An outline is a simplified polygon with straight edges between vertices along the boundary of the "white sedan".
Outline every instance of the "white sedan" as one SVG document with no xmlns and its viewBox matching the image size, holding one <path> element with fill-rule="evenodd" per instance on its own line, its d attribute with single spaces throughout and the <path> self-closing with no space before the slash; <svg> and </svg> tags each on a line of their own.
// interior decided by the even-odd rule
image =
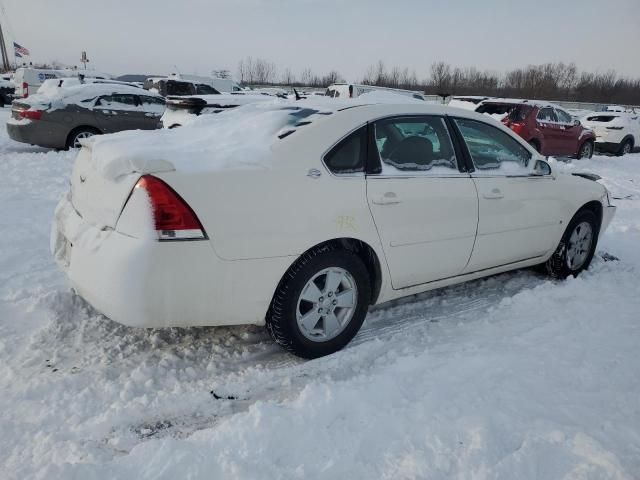
<svg viewBox="0 0 640 480">
<path fill-rule="evenodd" d="M 243 106 L 220 115 L 204 115 L 186 128 L 148 132 L 127 132 L 88 140 L 76 159 L 70 190 L 57 207 L 51 249 L 76 291 L 98 310 L 119 323 L 139 327 L 175 327 L 247 324 L 265 325 L 275 340 L 290 352 L 310 359 L 342 349 L 359 330 L 369 306 L 436 288 L 525 267 L 543 264 L 551 275 L 561 277 L 578 274 L 590 264 L 598 239 L 615 213 L 606 189 L 596 181 L 558 171 L 517 135 L 483 114 L 421 102 L 412 104 L 340 104 L 337 100 L 305 101 Z"/>
</svg>

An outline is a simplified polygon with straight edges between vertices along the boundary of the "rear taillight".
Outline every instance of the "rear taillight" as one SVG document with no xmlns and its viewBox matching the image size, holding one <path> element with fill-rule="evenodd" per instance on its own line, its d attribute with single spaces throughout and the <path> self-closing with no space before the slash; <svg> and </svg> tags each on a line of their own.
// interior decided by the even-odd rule
<svg viewBox="0 0 640 480">
<path fill-rule="evenodd" d="M 520 135 L 523 131 L 525 126 L 523 123 L 511 123 L 509 126 L 515 133 Z"/>
<path fill-rule="evenodd" d="M 143 175 L 134 187 L 143 189 L 147 192 L 153 211 L 156 232 L 159 240 L 183 240 L 206 239 L 207 237 L 199 220 L 191 208 L 174 190 L 161 180 L 149 175 Z"/>
<path fill-rule="evenodd" d="M 27 82 L 23 82 L 22 85 L 22 97 L 24 98 L 28 97 L 29 93 L 28 83 Z"/>
<path fill-rule="evenodd" d="M 44 111 L 38 110 L 24 110 L 19 113 L 23 118 L 33 120 L 40 120 L 42 116 L 43 112 Z"/>
</svg>

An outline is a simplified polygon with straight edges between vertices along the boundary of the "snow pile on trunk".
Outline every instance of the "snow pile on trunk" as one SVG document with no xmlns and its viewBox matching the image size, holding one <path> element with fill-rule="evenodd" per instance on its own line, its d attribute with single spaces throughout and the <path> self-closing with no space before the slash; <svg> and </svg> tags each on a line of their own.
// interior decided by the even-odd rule
<svg viewBox="0 0 640 480">
<path fill-rule="evenodd" d="M 270 104 L 246 105 L 222 114 L 200 116 L 187 127 L 166 130 L 144 131 L 127 131 L 107 136 L 95 136 L 85 141 L 85 145 L 92 150 L 92 163 L 95 170 L 107 179 L 114 179 L 133 172 L 148 172 L 178 169 L 187 172 L 193 172 L 232 169 L 269 169 L 272 163 L 271 147 L 278 134 L 285 126 L 295 124 L 299 117 L 294 114 L 302 109 L 284 101 Z"/>
</svg>

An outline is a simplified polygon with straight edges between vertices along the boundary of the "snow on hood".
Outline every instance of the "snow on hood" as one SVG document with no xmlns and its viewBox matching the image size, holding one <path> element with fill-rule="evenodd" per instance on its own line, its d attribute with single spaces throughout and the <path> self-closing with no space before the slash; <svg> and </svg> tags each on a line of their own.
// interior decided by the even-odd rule
<svg viewBox="0 0 640 480">
<path fill-rule="evenodd" d="M 145 131 L 127 131 L 105 136 L 95 136 L 83 141 L 83 145 L 91 150 L 91 162 L 95 170 L 104 177 L 112 180 L 132 172 L 147 173 L 178 170 L 190 172 L 241 169 L 269 169 L 272 163 L 271 147 L 278 134 L 288 126 L 294 126 L 302 117 L 306 119 L 319 111 L 306 105 L 284 101 L 276 101 L 266 104 L 255 104 L 242 106 L 222 114 L 200 116 L 188 126 L 173 129 Z"/>
</svg>

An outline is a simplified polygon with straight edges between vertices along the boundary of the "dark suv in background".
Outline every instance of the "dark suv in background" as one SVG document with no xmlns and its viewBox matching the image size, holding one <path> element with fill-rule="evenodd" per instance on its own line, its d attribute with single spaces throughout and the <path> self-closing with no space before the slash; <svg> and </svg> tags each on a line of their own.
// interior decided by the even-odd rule
<svg viewBox="0 0 640 480">
<path fill-rule="evenodd" d="M 583 126 L 579 120 L 575 119 L 567 112 L 558 106 L 550 103 L 523 100 L 493 99 L 484 101 L 476 108 L 476 112 L 487 114 L 499 120 L 523 138 L 542 154 L 548 156 L 563 156 L 579 158 L 590 158 L 593 154 L 596 135 L 592 130 Z"/>
</svg>

